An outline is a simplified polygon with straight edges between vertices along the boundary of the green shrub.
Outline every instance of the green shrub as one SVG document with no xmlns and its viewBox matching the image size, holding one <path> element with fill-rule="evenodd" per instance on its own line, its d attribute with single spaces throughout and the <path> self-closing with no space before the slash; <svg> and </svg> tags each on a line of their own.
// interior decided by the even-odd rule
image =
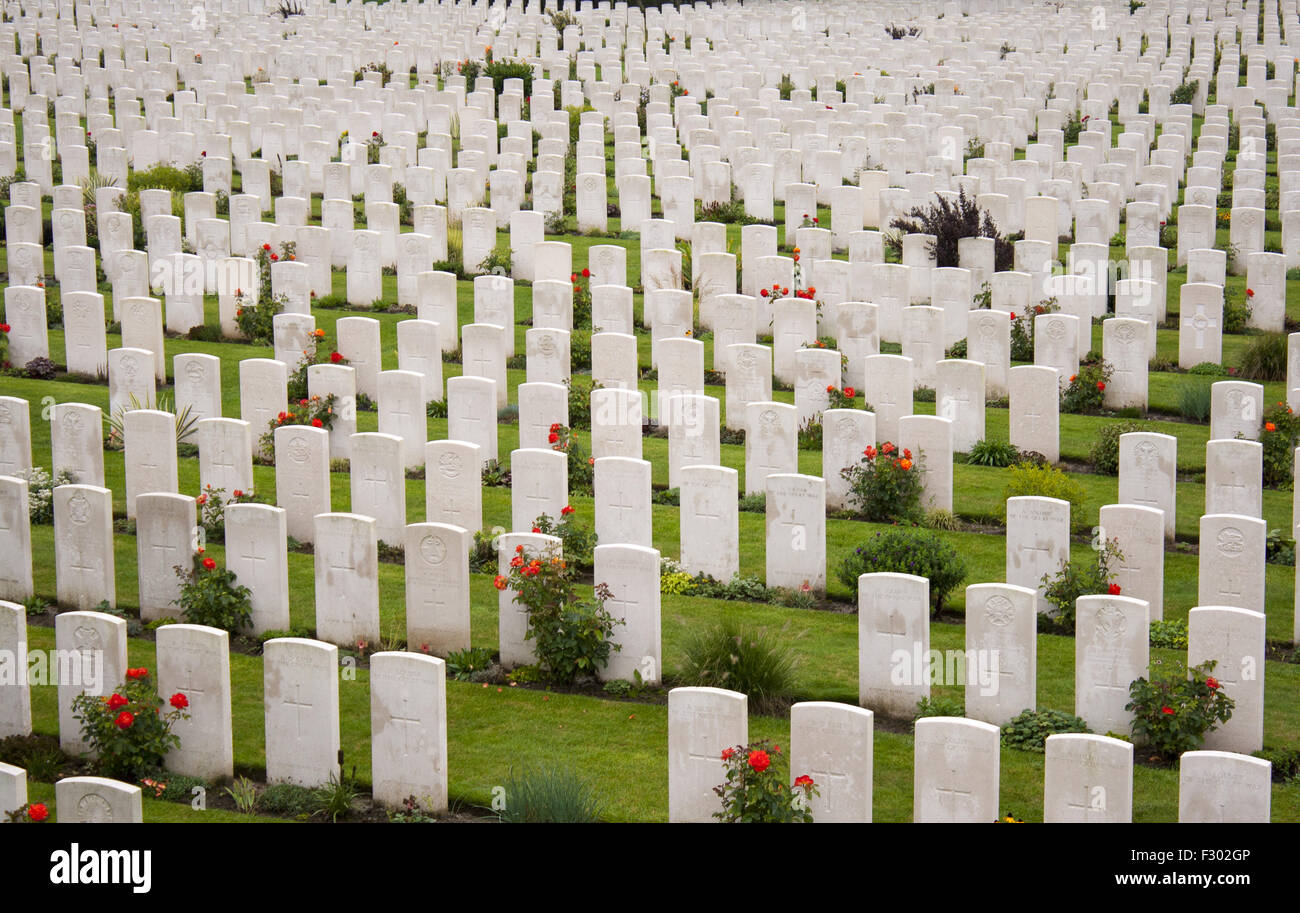
<svg viewBox="0 0 1300 913">
<path fill-rule="evenodd" d="M 1056 498 L 1070 502 L 1072 527 L 1082 527 L 1084 523 L 1083 508 L 1085 497 L 1083 486 L 1064 471 L 1049 465 L 1041 465 L 1026 461 L 1015 466 L 1011 472 L 1011 478 L 1004 491 L 1004 499 L 1019 496 L 1036 496 Z"/>
<path fill-rule="evenodd" d="M 174 694 L 167 703 L 160 697 L 146 667 L 126 670 L 125 680 L 108 698 L 86 693 L 77 696 L 72 703 L 73 716 L 79 721 L 82 739 L 95 752 L 100 775 L 130 783 L 136 783 L 141 777 L 162 769 L 167 752 L 180 747 L 180 738 L 170 730 L 178 719 L 189 719 L 187 698 L 181 693 Z M 162 713 L 168 702 L 172 708 Z"/>
<path fill-rule="evenodd" d="M 302 819 L 310 817 L 317 808 L 315 790 L 294 784 L 284 783 L 275 783 L 267 786 L 261 795 L 257 805 L 260 810 L 272 815 Z"/>
<path fill-rule="evenodd" d="M 599 821 L 603 813 L 603 807 L 590 782 L 579 776 L 566 766 L 527 769 L 518 774 L 512 769 L 504 787 L 503 806 L 499 811 L 500 821 L 508 823 L 593 823 Z"/>
<path fill-rule="evenodd" d="M 534 527 L 539 533 L 558 537 L 561 541 L 562 553 L 565 560 L 583 569 L 590 569 L 594 563 L 594 549 L 597 543 L 597 535 L 589 528 L 578 523 L 574 518 L 574 509 L 567 506 L 561 510 L 561 518 L 557 521 L 544 514 L 534 520 Z"/>
<path fill-rule="evenodd" d="M 1044 598 L 1056 608 L 1052 618 L 1060 628 L 1070 632 L 1074 629 L 1076 601 L 1079 597 L 1087 595 L 1120 595 L 1120 587 L 1112 583 L 1118 563 L 1124 559 L 1118 547 L 1118 539 L 1106 540 L 1095 553 L 1095 559 L 1085 563 L 1074 560 L 1067 561 L 1055 574 L 1043 574 Z"/>
<path fill-rule="evenodd" d="M 912 721 L 930 717 L 942 716 L 963 717 L 965 713 L 964 698 L 957 696 L 931 696 L 917 701 L 916 710 Z"/>
<path fill-rule="evenodd" d="M 713 813 L 713 817 L 724 823 L 813 823 L 809 799 L 819 795 L 813 779 L 802 772 L 792 781 L 788 760 L 777 744 L 765 739 L 745 745 L 728 746 L 720 754 L 724 765 L 724 783 L 712 789 L 722 799 L 722 809 Z"/>
<path fill-rule="evenodd" d="M 1170 104 L 1192 104 L 1199 86 L 1199 80 L 1194 79 L 1182 82 L 1170 95 Z"/>
<path fill-rule="evenodd" d="M 1087 733 L 1091 731 L 1083 719 L 1063 711 L 1050 709 L 1037 711 L 1026 709 L 1003 727 L 1001 738 L 1003 747 L 1039 753 L 1045 752 L 1045 740 L 1050 735 L 1064 733 Z"/>
<path fill-rule="evenodd" d="M 1252 307 L 1249 294 L 1244 293 L 1240 298 L 1234 296 L 1224 296 L 1223 333 L 1241 333 L 1247 329 L 1252 312 Z M 1230 253 L 1230 260 L 1234 259 Z"/>
<path fill-rule="evenodd" d="M 1239 376 L 1245 378 L 1258 381 L 1285 381 L 1287 377 L 1287 336 L 1282 333 L 1270 333 L 1252 338 L 1241 357 Z"/>
<path fill-rule="evenodd" d="M 474 674 L 483 672 L 491 667 L 495 660 L 492 651 L 482 647 L 472 647 L 449 653 L 446 659 L 447 676 L 458 681 L 471 681 Z"/>
<path fill-rule="evenodd" d="M 866 520 L 876 522 L 905 521 L 919 521 L 923 515 L 922 500 L 923 486 L 921 475 L 925 455 L 918 451 L 914 462 L 910 449 L 898 450 L 892 442 L 884 442 L 878 449 L 868 444 L 858 465 L 844 468 L 841 475 L 849 482 L 848 502 L 858 516 Z"/>
<path fill-rule="evenodd" d="M 993 467 L 1004 467 L 1011 466 L 1019 460 L 1019 451 L 1010 442 L 981 439 L 974 444 L 969 452 L 967 462 L 971 464 Z"/>
<path fill-rule="evenodd" d="M 1209 419 L 1212 406 L 1212 389 L 1208 384 L 1187 382 L 1180 385 L 1179 390 L 1179 414 L 1193 420 L 1203 422 Z"/>
<path fill-rule="evenodd" d="M 1187 373 L 1192 375 L 1215 376 L 1227 376 L 1227 370 L 1223 365 L 1211 362 L 1201 362 L 1188 369 Z"/>
<path fill-rule="evenodd" d="M 896 527 L 874 533 L 864 544 L 844 557 L 837 568 L 837 577 L 855 595 L 858 590 L 858 578 L 865 573 L 895 572 L 925 577 L 929 580 L 929 595 L 936 615 L 941 611 L 944 600 L 966 577 L 966 566 L 956 549 L 936 533 L 920 528 Z"/>
<path fill-rule="evenodd" d="M 1093 363 L 1081 365 L 1077 374 L 1070 377 L 1067 387 L 1061 392 L 1060 409 L 1061 413 L 1086 414 L 1095 414 L 1103 408 L 1105 385 L 1110 381 L 1113 371 L 1112 365 L 1103 361 Z"/>
<path fill-rule="evenodd" d="M 247 587 L 237 584 L 235 573 L 225 568 L 219 568 L 214 558 L 206 556 L 201 549 L 192 555 L 190 567 L 176 566 L 174 570 L 181 583 L 181 594 L 172 602 L 181 608 L 183 617 L 187 623 L 220 628 L 233 633 L 249 627 L 252 619 L 251 592 Z"/>
<path fill-rule="evenodd" d="M 745 629 L 733 620 L 726 620 L 722 624 L 696 632 L 685 645 L 681 679 L 684 685 L 722 688 L 748 694 L 750 710 L 759 713 L 779 712 L 788 706 L 795 692 L 796 672 L 795 659 L 784 630 L 778 635 L 763 629 Z"/>
<path fill-rule="evenodd" d="M 197 184 L 194 180 L 194 175 L 191 169 L 180 169 L 162 163 L 145 170 L 132 172 L 128 177 L 128 190 L 137 192 L 146 189 L 165 189 L 177 193 L 202 191 L 202 176 L 200 168 Z"/>
<path fill-rule="evenodd" d="M 597 582 L 591 599 L 579 598 L 575 588 L 576 564 L 563 559 L 552 551 L 535 558 L 526 558 L 520 545 L 511 560 L 509 577 L 498 575 L 493 582 L 499 591 L 509 587 L 516 592 L 515 601 L 524 607 L 529 620 L 525 639 L 535 641 L 538 663 L 549 680 L 565 684 L 573 682 L 578 676 L 594 676 L 607 665 L 610 654 L 622 648 L 611 639 L 614 626 L 626 623 L 611 616 L 604 604 L 613 596 L 608 584 Z"/>
<path fill-rule="evenodd" d="M 1186 621 L 1157 619 L 1151 621 L 1149 627 L 1149 643 L 1151 647 L 1184 650 L 1188 648 L 1188 631 Z"/>
<path fill-rule="evenodd" d="M 1185 752 L 1200 748 L 1205 734 L 1231 718 L 1235 702 L 1225 694 L 1217 680 L 1211 674 L 1217 662 L 1210 661 L 1188 669 L 1180 662 L 1175 662 L 1171 671 L 1154 670 L 1150 681 L 1145 676 L 1130 683 L 1130 701 L 1124 708 L 1134 713 L 1132 730 L 1135 741 L 1145 746 L 1167 761 L 1174 761 Z M 1152 667 L 1162 665 L 1157 659 Z"/>
<path fill-rule="evenodd" d="M 1265 486 L 1277 488 L 1290 488 L 1293 483 L 1293 464 L 1295 447 L 1300 443 L 1300 418 L 1284 403 L 1280 402 L 1264 410 L 1259 440 L 1263 446 L 1263 466 L 1262 479 Z"/>
<path fill-rule="evenodd" d="M 1145 424 L 1133 421 L 1108 422 L 1097 432 L 1089 456 L 1090 463 L 1096 472 L 1109 475 L 1117 475 L 1119 468 L 1119 437 L 1123 434 L 1149 430 Z"/>
<path fill-rule="evenodd" d="M 1276 783 L 1290 783 L 1300 779 L 1300 750 L 1291 748 L 1265 749 L 1255 752 L 1252 756 L 1269 761 L 1272 765 L 1272 780 Z"/>
</svg>

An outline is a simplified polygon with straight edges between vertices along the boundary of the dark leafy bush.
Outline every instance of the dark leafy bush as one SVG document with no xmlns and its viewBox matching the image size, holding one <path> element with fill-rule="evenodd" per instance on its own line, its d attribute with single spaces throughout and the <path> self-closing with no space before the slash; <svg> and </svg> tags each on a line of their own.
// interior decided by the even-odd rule
<svg viewBox="0 0 1300 913">
<path fill-rule="evenodd" d="M 37 357 L 29 361 L 24 367 L 24 373 L 28 378 L 43 380 L 53 380 L 57 373 L 57 365 L 47 357 Z"/>
<path fill-rule="evenodd" d="M 935 235 L 934 252 L 937 267 L 959 267 L 958 240 L 968 237 L 985 237 L 995 239 L 995 271 L 1012 270 L 1014 263 L 1014 250 L 1011 242 L 999 232 L 989 212 L 980 209 L 974 199 L 966 197 L 963 188 L 955 204 L 944 198 L 936 198 L 936 202 L 926 207 L 914 207 L 907 215 L 894 218 L 889 226 L 905 234 L 915 233 Z M 901 252 L 901 238 L 892 238 L 891 245 Z"/>
<path fill-rule="evenodd" d="M 1193 79 L 1182 83 L 1174 90 L 1170 93 L 1170 104 L 1192 104 L 1199 86 L 1199 80 Z"/>
<path fill-rule="evenodd" d="M 1165 761 L 1172 762 L 1184 753 L 1201 747 L 1205 734 L 1231 718 L 1235 702 L 1225 694 L 1220 684 L 1212 675 L 1216 662 L 1211 661 L 1189 668 L 1176 661 L 1170 670 L 1156 669 L 1163 664 L 1157 659 L 1153 664 L 1151 680 L 1141 677 L 1130 684 L 1130 701 L 1124 709 L 1134 712 L 1132 731 L 1135 742 L 1148 748 Z"/>
<path fill-rule="evenodd" d="M 868 573 L 893 572 L 925 577 L 929 580 L 929 594 L 936 616 L 942 608 L 944 600 L 966 577 L 966 565 L 956 549 L 935 532 L 919 528 L 897 527 L 874 533 L 864 544 L 844 557 L 837 568 L 837 577 L 853 593 L 857 593 L 859 576 Z"/>
<path fill-rule="evenodd" d="M 1034 710 L 1026 709 L 1002 728 L 1002 746 L 1039 753 L 1045 752 L 1045 740 L 1050 735 L 1064 733 L 1087 733 L 1091 731 L 1083 719 L 1060 710 Z"/>
<path fill-rule="evenodd" d="M 1096 472 L 1109 475 L 1117 475 L 1119 467 L 1119 438 L 1121 434 L 1150 430 L 1144 423 L 1134 421 L 1108 422 L 1099 431 L 1095 432 L 1095 439 L 1089 455 L 1089 461 Z"/>
<path fill-rule="evenodd" d="M 1293 464 L 1295 447 L 1300 443 L 1300 418 L 1282 401 L 1264 410 L 1259 440 L 1263 446 L 1263 485 L 1276 488 L 1289 488 L 1293 483 Z"/>
<path fill-rule="evenodd" d="M 969 464 L 993 467 L 1004 467 L 1012 465 L 1019 460 L 1019 451 L 1010 442 L 981 439 L 971 448 L 967 460 Z"/>
<path fill-rule="evenodd" d="M 785 632 L 774 633 L 763 629 L 745 629 L 732 619 L 719 625 L 695 633 L 685 647 L 681 678 L 684 685 L 724 688 L 748 694 L 750 709 L 760 713 L 777 712 L 787 707 L 795 692 L 796 672 L 795 659 Z"/>
<path fill-rule="evenodd" d="M 1278 783 L 1289 783 L 1300 779 L 1300 750 L 1289 748 L 1265 749 L 1255 752 L 1253 756 L 1269 761 L 1272 765 L 1272 781 Z"/>
</svg>

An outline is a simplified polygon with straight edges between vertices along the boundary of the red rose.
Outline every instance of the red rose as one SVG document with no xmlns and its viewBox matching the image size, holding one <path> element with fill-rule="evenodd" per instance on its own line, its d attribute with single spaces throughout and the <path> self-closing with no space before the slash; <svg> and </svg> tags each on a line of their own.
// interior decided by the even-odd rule
<svg viewBox="0 0 1300 913">
<path fill-rule="evenodd" d="M 305 398 L 300 400 L 300 406 L 305 406 L 309 405 L 309 400 Z"/>
<path fill-rule="evenodd" d="M 517 545 L 516 549 L 516 553 L 521 555 L 524 551 L 524 546 L 522 545 Z"/>
<path fill-rule="evenodd" d="M 1098 391 L 1104 391 L 1106 387 L 1105 382 L 1098 382 L 1096 386 Z"/>
<path fill-rule="evenodd" d="M 812 787 L 815 785 L 813 779 L 806 775 L 802 775 L 794 780 L 794 787 Z"/>
<path fill-rule="evenodd" d="M 1172 715 L 1176 712 L 1173 709 L 1165 705 L 1162 709 L 1162 713 L 1168 715 Z"/>
<path fill-rule="evenodd" d="M 135 718 L 133 714 L 127 711 L 122 711 L 117 717 L 115 722 L 119 729 L 124 730 L 129 729 L 133 724 Z"/>
<path fill-rule="evenodd" d="M 274 253 L 270 253 L 270 259 L 273 261 L 278 261 L 278 255 Z"/>
<path fill-rule="evenodd" d="M 549 430 L 552 432 L 558 432 L 562 425 L 558 422 L 551 425 Z"/>
<path fill-rule="evenodd" d="M 29 820 L 36 823 L 42 822 L 47 819 L 49 814 L 47 806 L 42 803 L 34 803 L 29 806 L 27 813 Z"/>
<path fill-rule="evenodd" d="M 553 432 L 548 435 L 548 442 L 553 444 L 558 441 L 558 434 Z"/>
<path fill-rule="evenodd" d="M 1272 422 L 1265 422 L 1265 430 L 1271 432 L 1276 431 L 1276 425 Z"/>
<path fill-rule="evenodd" d="M 311 423 L 313 428 L 322 428 L 323 424 L 322 420 L 318 418 L 313 418 Z"/>
<path fill-rule="evenodd" d="M 243 496 L 243 492 L 239 489 L 235 489 L 233 492 L 233 497 L 238 498 Z"/>
<path fill-rule="evenodd" d="M 1121 595 L 1121 589 L 1120 585 L 1112 582 L 1109 586 L 1108 591 L 1109 595 Z"/>
<path fill-rule="evenodd" d="M 1206 681 L 1207 686 L 1212 690 L 1216 690 L 1220 687 L 1220 683 L 1216 679 L 1212 677 L 1208 677 Z"/>
<path fill-rule="evenodd" d="M 137 680 L 142 679 L 148 675 L 148 669 L 145 667 L 138 667 L 140 668 L 128 669 L 125 677 Z"/>
<path fill-rule="evenodd" d="M 216 568 L 216 563 L 214 559 L 210 558 L 204 558 L 202 562 L 203 567 L 207 570 L 212 570 Z"/>
<path fill-rule="evenodd" d="M 577 274 L 576 273 L 572 273 L 570 279 L 571 283 L 576 283 L 577 278 Z"/>
<path fill-rule="evenodd" d="M 760 749 L 751 751 L 748 756 L 748 762 L 750 767 L 756 772 L 761 773 L 770 767 L 770 758 L 767 752 Z"/>
<path fill-rule="evenodd" d="M 836 388 L 832 385 L 827 385 L 826 390 L 827 393 L 832 393 Z"/>
<path fill-rule="evenodd" d="M 761 297 L 765 298 L 769 296 L 768 290 L 764 288 L 760 292 Z M 4 332 L 8 332 L 7 326 Z"/>
<path fill-rule="evenodd" d="M 1016 316 L 1015 312 L 1011 312 L 1010 315 L 1010 319 L 1013 320 L 1013 321 L 1017 319 L 1017 314 Z"/>
<path fill-rule="evenodd" d="M 499 590 L 503 590 L 507 587 L 507 582 L 506 578 L 500 575 L 496 575 L 494 579 L 494 587 Z"/>
<path fill-rule="evenodd" d="M 855 388 L 847 385 L 844 389 L 844 395 L 851 398 L 855 396 Z"/>
<path fill-rule="evenodd" d="M 207 503 L 208 497 L 205 493 L 196 499 L 196 503 L 201 506 Z"/>
<path fill-rule="evenodd" d="M 726 761 L 731 759 L 735 754 L 734 748 L 727 748 L 723 750 L 723 751 L 721 756 L 722 760 Z"/>
<path fill-rule="evenodd" d="M 185 694 L 178 692 L 171 696 L 169 702 L 172 707 L 181 710 L 185 709 L 189 706 L 189 702 Z"/>
<path fill-rule="evenodd" d="M 1246 293 L 1248 297 L 1254 297 L 1254 294 L 1253 289 L 1247 288 Z"/>
<path fill-rule="evenodd" d="M 562 508 L 561 513 L 562 516 L 566 516 L 573 513 L 576 510 L 570 506 L 566 506 Z"/>
<path fill-rule="evenodd" d="M 788 295 L 789 291 L 788 287 L 783 287 L 782 290 L 782 294 L 784 295 Z"/>
<path fill-rule="evenodd" d="M 343 360 L 343 356 L 339 352 L 335 351 L 336 352 L 331 353 L 330 358 L 331 362 L 337 364 Z"/>
<path fill-rule="evenodd" d="M 113 711 L 118 711 L 129 703 L 128 699 L 119 694 L 114 693 L 107 703 L 108 708 Z"/>
<path fill-rule="evenodd" d="M 535 534 L 540 533 L 541 531 L 539 527 L 535 526 L 531 528 L 531 532 Z"/>
<path fill-rule="evenodd" d="M 584 268 L 582 271 L 582 276 L 585 278 L 589 278 L 591 274 L 589 268 Z"/>
<path fill-rule="evenodd" d="M 264 243 L 261 248 L 265 251 L 270 251 L 271 249 L 271 244 L 269 243 Z"/>
</svg>

